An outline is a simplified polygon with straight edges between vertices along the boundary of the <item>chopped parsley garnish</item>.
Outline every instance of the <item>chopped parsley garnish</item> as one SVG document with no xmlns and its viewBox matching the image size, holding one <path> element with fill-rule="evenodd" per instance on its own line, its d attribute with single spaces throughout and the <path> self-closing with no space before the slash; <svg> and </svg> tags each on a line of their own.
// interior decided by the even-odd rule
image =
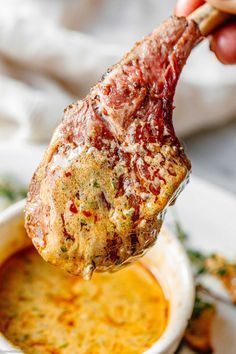
<svg viewBox="0 0 236 354">
<path fill-rule="evenodd" d="M 227 269 L 223 267 L 219 268 L 217 271 L 217 275 L 222 276 L 223 276 L 227 274 Z"/>
<path fill-rule="evenodd" d="M 60 345 L 59 348 L 65 348 L 70 344 L 66 343 L 64 343 Z"/>
<path fill-rule="evenodd" d="M 219 295 L 214 293 L 210 288 L 204 287 L 201 283 L 201 279 L 197 276 L 207 273 L 212 276 L 222 277 L 221 281 L 224 283 L 225 279 L 223 277 L 227 275 L 232 278 L 231 270 L 235 268 L 236 270 L 236 264 L 231 263 L 225 258 L 218 255 L 214 253 L 205 254 L 198 250 L 193 249 L 188 247 L 187 241 L 187 236 L 176 216 L 176 213 L 173 207 L 174 225 L 174 230 L 177 237 L 182 242 L 184 246 L 192 266 L 192 269 L 194 273 L 197 287 L 197 293 L 195 298 L 195 302 L 193 312 L 188 326 L 191 331 L 191 325 L 203 315 L 205 311 L 210 310 L 214 311 L 216 307 L 215 302 L 211 302 L 205 301 L 205 295 L 207 300 L 210 299 L 225 302 L 234 306 L 234 301 L 226 300 Z M 184 344 L 190 344 L 187 342 L 182 341 L 182 346 L 181 344 L 176 353 L 182 350 Z M 197 327 L 201 325 L 196 321 Z M 232 293 L 229 289 L 229 295 Z M 204 319 L 199 319 L 204 321 Z M 195 329 L 198 330 L 198 327 Z"/>
<path fill-rule="evenodd" d="M 62 247 L 61 245 L 61 251 L 64 253 L 68 251 L 67 247 L 63 245 Z"/>
<path fill-rule="evenodd" d="M 12 178 L 2 177 L 0 179 L 0 197 L 2 197 L 6 199 L 10 202 L 14 202 L 21 199 L 25 198 L 27 194 L 26 190 L 23 189 L 17 185 L 17 182 L 13 181 Z"/>
<path fill-rule="evenodd" d="M 87 224 L 86 220 L 82 218 L 80 221 L 80 222 L 82 226 L 86 226 Z"/>
<path fill-rule="evenodd" d="M 206 257 L 204 254 L 197 250 L 191 249 L 187 249 L 187 253 L 192 264 L 195 269 L 195 270 L 198 275 L 205 273 L 207 270 L 205 265 Z"/>
<path fill-rule="evenodd" d="M 0 185 L 0 195 L 4 197 L 10 201 L 14 201 L 15 199 L 15 195 L 13 191 L 13 190 L 10 189 L 9 186 L 6 186 Z"/>
<path fill-rule="evenodd" d="M 188 238 L 187 234 L 183 228 L 181 223 L 178 217 L 177 211 L 176 208 L 172 208 L 173 221 L 174 225 L 174 231 L 178 238 L 182 243 L 186 243 L 185 242 Z"/>
<path fill-rule="evenodd" d="M 100 188 L 100 184 L 95 180 L 93 184 L 94 187 L 96 188 Z"/>
<path fill-rule="evenodd" d="M 192 249 L 188 249 L 187 252 L 190 259 L 194 264 L 203 264 L 201 263 L 205 262 L 206 257 L 199 251 Z"/>
<path fill-rule="evenodd" d="M 118 179 L 116 178 L 112 178 L 111 183 L 114 190 L 117 190 L 118 188 Z"/>
<path fill-rule="evenodd" d="M 185 231 L 183 229 L 181 225 L 178 221 L 175 220 L 175 231 L 178 237 L 178 238 L 182 243 L 186 241 L 187 239 L 187 235 Z"/>
<path fill-rule="evenodd" d="M 197 295 L 195 299 L 194 309 L 193 310 L 192 319 L 196 319 L 200 317 L 206 310 L 210 308 L 214 308 L 214 304 L 209 302 L 205 301 Z"/>
</svg>

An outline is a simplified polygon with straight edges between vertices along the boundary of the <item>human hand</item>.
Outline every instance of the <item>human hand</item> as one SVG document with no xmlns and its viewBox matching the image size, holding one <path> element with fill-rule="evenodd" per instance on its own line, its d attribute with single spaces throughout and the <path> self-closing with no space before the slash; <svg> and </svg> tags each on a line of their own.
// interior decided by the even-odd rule
<svg viewBox="0 0 236 354">
<path fill-rule="evenodd" d="M 210 49 L 214 52 L 216 56 L 222 63 L 227 64 L 236 64 L 236 20 L 228 23 L 221 27 L 213 33 L 210 37 Z M 176 16 L 187 16 L 198 7 L 204 3 L 204 0 L 178 0 L 176 7 Z M 208 0 L 207 2 L 215 6 L 223 11 L 232 13 L 236 14 L 236 1 L 228 0 Z"/>
</svg>

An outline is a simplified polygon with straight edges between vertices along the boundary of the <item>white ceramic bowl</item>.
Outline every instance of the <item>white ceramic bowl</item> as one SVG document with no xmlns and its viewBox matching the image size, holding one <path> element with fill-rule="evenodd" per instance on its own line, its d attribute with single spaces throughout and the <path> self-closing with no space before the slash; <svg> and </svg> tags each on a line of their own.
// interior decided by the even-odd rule
<svg viewBox="0 0 236 354">
<path fill-rule="evenodd" d="M 143 257 L 143 261 L 150 266 L 154 274 L 158 279 L 170 304 L 170 311 L 169 322 L 164 332 L 157 342 L 149 349 L 144 354 L 173 354 L 180 342 L 193 308 L 194 296 L 194 285 L 190 265 L 184 250 L 179 241 L 166 230 L 161 231 L 157 244 Z M 23 221 L 23 212 L 24 200 L 10 207 L 0 214 L 0 265 L 11 255 L 17 251 L 27 246 L 31 242 L 26 236 L 24 232 Z M 22 353 L 17 349 L 0 334 L 0 352 L 13 352 Z"/>
</svg>

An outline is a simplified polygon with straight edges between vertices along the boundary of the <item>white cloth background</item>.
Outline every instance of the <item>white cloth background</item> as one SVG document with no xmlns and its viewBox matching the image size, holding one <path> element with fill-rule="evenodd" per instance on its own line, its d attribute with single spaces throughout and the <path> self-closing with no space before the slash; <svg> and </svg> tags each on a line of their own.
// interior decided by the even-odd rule
<svg viewBox="0 0 236 354">
<path fill-rule="evenodd" d="M 39 142 L 44 142 L 49 139 L 55 126 L 59 123 L 65 106 L 75 99 L 83 97 L 89 90 L 90 86 L 99 79 L 107 67 L 119 60 L 123 53 L 131 47 L 134 41 L 148 33 L 174 10 L 175 0 L 19 0 L 0 0 L 1 7 L 0 16 L 0 138 Z M 219 63 L 208 49 L 207 43 L 203 43 L 193 52 L 183 73 L 176 95 L 175 125 L 179 133 L 183 135 L 204 127 L 214 125 L 236 116 L 236 66 L 225 66 Z"/>
</svg>

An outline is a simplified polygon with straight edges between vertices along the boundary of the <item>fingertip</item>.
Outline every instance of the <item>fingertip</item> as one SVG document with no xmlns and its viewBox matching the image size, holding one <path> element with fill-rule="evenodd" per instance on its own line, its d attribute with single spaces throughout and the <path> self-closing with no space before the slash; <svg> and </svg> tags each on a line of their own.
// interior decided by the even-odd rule
<svg viewBox="0 0 236 354">
<path fill-rule="evenodd" d="M 176 6 L 175 10 L 175 14 L 178 16 L 186 16 L 188 15 L 205 2 L 203 1 L 205 0 L 190 0 L 192 1 L 186 0 L 178 0 Z"/>
<path fill-rule="evenodd" d="M 236 64 L 236 23 L 231 23 L 221 28 L 214 33 L 211 38 L 210 46 L 211 50 L 215 53 L 216 57 L 224 64 Z"/>
</svg>

